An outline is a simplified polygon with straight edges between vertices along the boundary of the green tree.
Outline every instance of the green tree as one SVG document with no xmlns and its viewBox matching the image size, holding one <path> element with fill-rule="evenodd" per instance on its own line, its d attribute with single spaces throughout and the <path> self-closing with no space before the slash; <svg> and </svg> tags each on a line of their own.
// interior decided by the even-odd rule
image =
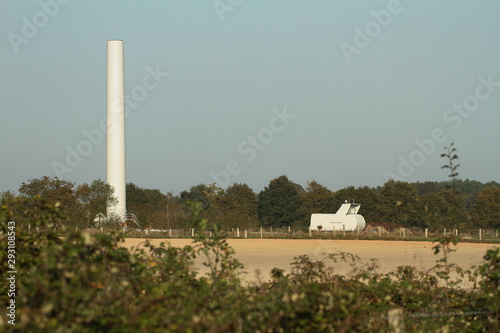
<svg viewBox="0 0 500 333">
<path fill-rule="evenodd" d="M 380 203 L 380 195 L 371 188 L 367 186 L 357 187 L 354 197 L 357 203 L 361 204 L 361 208 L 359 213 L 364 216 L 364 217 L 367 222 L 376 221 L 380 221 L 380 209 L 379 211 Z"/>
<path fill-rule="evenodd" d="M 415 188 L 409 183 L 401 181 L 389 180 L 384 185 L 380 194 L 380 202 L 381 218 L 386 222 L 390 222 L 402 224 L 405 227 L 422 227 L 423 223 L 418 217 L 416 210 L 417 198 L 417 193 Z"/>
<path fill-rule="evenodd" d="M 213 192 L 209 185 L 199 184 L 200 185 L 193 186 L 187 191 L 183 191 L 179 194 L 180 200 L 183 204 L 187 205 L 188 202 L 194 202 L 198 201 L 202 203 L 202 207 L 203 211 L 207 211 L 211 206 L 214 202 Z"/>
<path fill-rule="evenodd" d="M 167 229 L 173 229 L 182 228 L 185 224 L 187 217 L 186 211 L 183 209 L 183 205 L 180 201 L 179 197 L 174 195 L 172 192 L 168 192 L 164 198 L 164 207 L 156 211 L 151 217 L 151 221 L 152 225 L 156 228 Z"/>
<path fill-rule="evenodd" d="M 496 186 L 491 186 L 482 189 L 477 195 L 474 203 L 471 209 L 471 217 L 475 227 L 488 228 L 496 229 L 500 228 L 500 188 Z"/>
<path fill-rule="evenodd" d="M 182 191 L 179 195 L 179 200 L 185 212 L 185 218 L 189 219 L 190 215 L 187 211 L 193 202 L 201 202 L 201 212 L 198 213 L 203 217 L 215 222 L 219 220 L 221 213 L 218 206 L 218 202 L 223 194 L 223 190 L 214 183 L 210 184 L 200 184 L 192 187 L 188 190 Z"/>
<path fill-rule="evenodd" d="M 429 192 L 419 196 L 418 201 L 418 210 L 419 214 L 424 226 L 439 229 L 447 226 L 448 204 L 442 195 L 436 194 L 438 193 Z"/>
<path fill-rule="evenodd" d="M 476 195 L 483 189 L 489 186 L 500 186 L 500 184 L 493 182 L 491 182 L 484 184 L 478 181 L 466 179 L 464 180 L 457 180 L 456 183 L 457 189 L 461 195 L 462 193 L 465 206 L 468 212 L 470 212 L 473 205 L 476 199 Z"/>
<path fill-rule="evenodd" d="M 417 182 L 412 184 L 416 189 L 418 194 L 421 195 L 429 193 L 437 193 L 444 189 L 444 185 L 441 184 L 435 181 L 427 181 L 423 182 Z"/>
<path fill-rule="evenodd" d="M 334 194 L 333 206 L 331 212 L 331 213 L 335 213 L 342 204 L 346 202 L 350 202 L 354 201 L 358 203 L 360 203 L 356 195 L 356 190 L 354 186 L 350 186 L 337 190 Z"/>
<path fill-rule="evenodd" d="M 50 204 L 57 204 L 61 213 L 68 218 L 64 223 L 68 225 L 86 225 L 86 220 L 83 212 L 83 208 L 81 204 L 78 200 L 75 191 L 75 184 L 57 177 L 51 177 L 45 176 L 38 179 L 30 179 L 27 183 L 23 182 L 19 189 L 19 193 L 25 197 L 32 198 L 39 196 L 45 199 Z"/>
<path fill-rule="evenodd" d="M 295 184 L 288 179 L 287 176 L 284 175 L 270 181 L 269 186 L 265 187 L 258 195 L 258 214 L 260 223 L 264 226 L 279 227 L 291 226 L 296 223 L 303 223 L 303 216 L 301 212 L 302 201 L 300 195 L 299 196 L 300 187 Z"/>
<path fill-rule="evenodd" d="M 166 209 L 166 197 L 157 189 L 148 189 L 142 188 L 132 183 L 128 183 L 126 186 L 127 200 L 127 212 L 135 214 L 139 220 L 141 227 L 152 227 L 158 222 L 153 220 L 153 216 L 158 217 L 158 212 Z"/>
<path fill-rule="evenodd" d="M 97 214 L 102 214 L 106 215 L 106 208 L 108 204 L 113 204 L 117 202 L 117 200 L 114 196 L 114 190 L 112 186 L 101 180 L 94 180 L 90 185 L 85 183 L 76 187 L 75 193 L 77 198 L 81 204 L 84 213 L 89 225 L 93 225 L 93 221 Z"/>
<path fill-rule="evenodd" d="M 223 191 L 219 197 L 216 207 L 218 215 L 217 221 L 227 228 L 244 227 L 250 228 L 258 225 L 258 210 L 257 196 L 253 190 L 246 184 L 234 184 Z"/>
<path fill-rule="evenodd" d="M 302 207 L 302 212 L 305 220 L 309 221 L 311 214 L 316 213 L 328 213 L 332 211 L 332 207 L 334 198 L 334 193 L 324 186 L 314 180 L 309 182 L 308 181 L 305 191 L 301 193 Z"/>
<path fill-rule="evenodd" d="M 14 192 L 10 191 L 5 191 L 0 193 L 0 203 L 5 203 L 12 200 L 16 199 L 17 195 Z"/>
<path fill-rule="evenodd" d="M 463 227 L 469 224 L 469 214 L 466 208 L 465 201 L 465 196 L 459 192 L 453 193 L 453 190 L 444 190 L 438 194 L 447 202 L 448 210 L 446 216 L 446 221 L 443 227 L 452 228 Z"/>
<path fill-rule="evenodd" d="M 456 186 L 458 191 L 465 194 L 476 194 L 485 187 L 484 184 L 478 181 L 466 179 L 464 180 L 457 179 L 456 182 Z"/>
</svg>

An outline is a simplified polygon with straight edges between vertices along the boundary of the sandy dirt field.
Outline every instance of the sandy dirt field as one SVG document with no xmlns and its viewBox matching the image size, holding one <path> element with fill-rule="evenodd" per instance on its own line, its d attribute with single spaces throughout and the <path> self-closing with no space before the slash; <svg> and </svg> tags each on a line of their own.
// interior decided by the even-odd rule
<svg viewBox="0 0 500 333">
<path fill-rule="evenodd" d="M 347 240 L 295 240 L 273 239 L 229 239 L 228 244 L 235 249 L 235 257 L 243 263 L 247 273 L 244 279 L 248 281 L 267 281 L 271 270 L 276 267 L 289 272 L 291 268 L 290 264 L 296 256 L 306 254 L 316 261 L 325 258 L 324 253 L 333 253 L 346 252 L 359 256 L 362 262 L 358 267 L 362 268 L 362 263 L 371 264 L 371 259 L 375 259 L 378 266 L 377 272 L 384 273 L 393 271 L 399 266 L 410 265 L 422 270 L 431 269 L 442 256 L 442 254 L 435 255 L 432 249 L 437 243 L 427 242 L 395 241 Z M 498 247 L 494 244 L 484 244 L 458 243 L 455 252 L 450 253 L 449 262 L 468 270 L 474 265 L 480 264 L 487 249 Z M 158 245 L 162 242 L 168 243 L 179 248 L 193 243 L 191 239 L 150 239 L 153 244 Z M 349 275 L 353 272 L 353 268 L 347 264 L 333 264 L 337 274 Z M 123 246 L 130 248 L 135 247 L 146 240 L 127 238 Z M 207 271 L 198 258 L 195 266 L 202 274 Z"/>
</svg>

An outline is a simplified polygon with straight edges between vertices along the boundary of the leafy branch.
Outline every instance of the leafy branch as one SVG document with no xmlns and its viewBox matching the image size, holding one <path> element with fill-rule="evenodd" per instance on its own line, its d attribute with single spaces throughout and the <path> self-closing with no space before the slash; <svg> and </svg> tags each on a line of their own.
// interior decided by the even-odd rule
<svg viewBox="0 0 500 333">
<path fill-rule="evenodd" d="M 446 281 L 447 287 L 449 284 L 450 274 L 451 268 L 454 268 L 454 265 L 448 263 L 448 254 L 457 250 L 451 249 L 451 245 L 457 246 L 458 241 L 458 237 L 453 234 L 453 230 L 455 230 L 457 226 L 457 189 L 456 182 L 458 174 L 457 170 L 460 164 L 455 164 L 458 157 L 453 142 L 447 147 L 445 147 L 446 153 L 441 154 L 441 157 L 447 159 L 447 164 L 443 165 L 441 169 L 449 169 L 450 171 L 449 177 L 451 180 L 451 186 L 452 190 L 451 197 L 450 219 L 452 227 L 451 231 L 449 235 L 444 234 L 443 236 L 438 239 L 439 244 L 433 247 L 434 254 L 443 253 L 443 258 L 439 260 L 435 268 L 441 268 L 445 269 L 437 274 Z"/>
<path fill-rule="evenodd" d="M 196 245 L 193 248 L 195 251 L 194 255 L 202 253 L 206 260 L 203 264 L 209 268 L 209 275 L 212 282 L 229 281 L 237 282 L 239 271 L 243 266 L 238 260 L 232 257 L 234 251 L 227 242 L 223 231 L 216 223 L 210 223 L 206 218 L 202 217 L 202 203 L 198 201 L 196 202 L 187 202 L 192 215 L 191 224 L 199 231 L 193 238 Z"/>
</svg>

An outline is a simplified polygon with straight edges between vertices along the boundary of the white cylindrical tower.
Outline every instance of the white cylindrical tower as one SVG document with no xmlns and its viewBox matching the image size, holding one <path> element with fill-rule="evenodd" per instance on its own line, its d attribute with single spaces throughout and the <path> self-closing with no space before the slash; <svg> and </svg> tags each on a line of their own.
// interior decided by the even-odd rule
<svg viewBox="0 0 500 333">
<path fill-rule="evenodd" d="M 109 40 L 107 43 L 107 183 L 111 185 L 114 189 L 114 195 L 118 201 L 114 203 L 108 203 L 107 210 L 108 218 L 115 217 L 124 222 L 126 214 L 126 192 L 125 169 L 125 116 L 124 83 L 124 53 L 122 40 Z"/>
</svg>

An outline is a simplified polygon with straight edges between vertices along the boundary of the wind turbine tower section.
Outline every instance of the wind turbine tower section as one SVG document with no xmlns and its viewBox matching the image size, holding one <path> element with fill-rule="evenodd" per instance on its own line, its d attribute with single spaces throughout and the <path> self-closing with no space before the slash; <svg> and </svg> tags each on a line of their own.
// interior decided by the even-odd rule
<svg viewBox="0 0 500 333">
<path fill-rule="evenodd" d="M 124 49 L 122 40 L 108 40 L 107 43 L 107 159 L 107 183 L 113 187 L 114 191 L 114 197 L 118 200 L 113 203 L 108 203 L 107 208 L 107 215 L 108 219 L 115 217 L 121 222 L 125 221 L 126 213 L 126 191 L 125 168 L 125 110 L 124 87 Z"/>
</svg>

